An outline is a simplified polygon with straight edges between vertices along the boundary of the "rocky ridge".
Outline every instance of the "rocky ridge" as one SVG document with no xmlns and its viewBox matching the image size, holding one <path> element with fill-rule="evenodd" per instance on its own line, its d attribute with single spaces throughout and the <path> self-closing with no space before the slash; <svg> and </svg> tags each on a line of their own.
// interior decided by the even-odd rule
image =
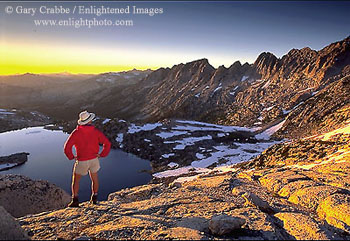
<svg viewBox="0 0 350 241">
<path fill-rule="evenodd" d="M 156 122 L 165 119 L 188 119 L 219 124 L 246 126 L 250 127 L 257 126 L 265 127 L 273 124 L 293 112 L 286 123 L 285 130 L 293 132 L 295 126 L 287 124 L 293 122 L 298 123 L 298 112 L 305 103 L 327 88 L 334 82 L 341 82 L 343 78 L 350 74 L 350 36 L 340 41 L 333 43 L 318 51 L 309 48 L 293 49 L 279 59 L 271 53 L 265 52 L 259 55 L 253 64 L 235 62 L 228 68 L 221 66 L 216 69 L 210 65 L 207 59 L 202 59 L 184 64 L 179 64 L 169 68 L 163 68 L 153 71 L 131 71 L 123 73 L 106 73 L 83 80 L 65 82 L 53 88 L 48 88 L 40 82 L 40 91 L 33 94 L 28 87 L 6 86 L 0 98 L 1 102 L 26 108 L 30 105 L 33 109 L 38 109 L 50 115 L 68 120 L 76 118 L 76 114 L 81 110 L 88 109 L 95 112 L 101 116 L 124 119 L 133 122 Z M 320 116 L 325 117 L 330 113 L 314 102 Z M 326 97 L 337 99 L 337 90 Z M 314 129 L 305 122 L 303 129 Z M 345 106 L 336 105 L 332 109 L 339 109 Z M 305 132 L 296 133 L 292 135 L 301 135 Z M 32 79 L 36 76 L 23 76 Z M 12 92 L 17 90 L 19 94 Z"/>
<path fill-rule="evenodd" d="M 156 184 L 150 184 L 120 191 L 109 195 L 108 201 L 102 201 L 96 207 L 85 203 L 78 209 L 70 208 L 23 217 L 19 219 L 21 226 L 35 239 L 69 239 L 80 238 L 103 239 L 252 239 L 319 239 L 324 240 L 335 239 L 348 240 L 350 236 L 349 224 L 350 204 L 349 162 L 350 158 L 350 127 L 348 124 L 334 131 L 302 139 L 297 142 L 287 142 L 270 147 L 261 155 L 249 162 L 235 165 L 228 171 L 213 170 L 209 173 L 197 174 L 190 179 L 179 178 Z"/>
<path fill-rule="evenodd" d="M 151 70 L 140 71 L 138 70 L 132 70 L 130 71 L 105 73 L 97 75 L 84 75 L 62 74 L 40 75 L 30 74 L 7 76 L 0 76 L 0 98 L 1 108 L 11 109 L 15 108 L 25 110 L 37 110 L 53 118 L 69 120 L 75 118 L 77 113 L 82 109 L 91 108 L 95 111 L 94 104 L 101 100 L 118 92 L 118 90 L 124 89 L 129 86 L 137 85 L 140 80 L 149 74 Z"/>
</svg>

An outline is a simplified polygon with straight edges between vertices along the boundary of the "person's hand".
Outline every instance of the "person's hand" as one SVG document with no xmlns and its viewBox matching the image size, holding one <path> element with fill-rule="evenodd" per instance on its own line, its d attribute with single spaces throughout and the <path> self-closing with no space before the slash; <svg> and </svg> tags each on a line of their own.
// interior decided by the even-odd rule
<svg viewBox="0 0 350 241">
<path fill-rule="evenodd" d="M 97 158 L 100 158 L 101 157 L 100 154 L 97 154 Z"/>
</svg>

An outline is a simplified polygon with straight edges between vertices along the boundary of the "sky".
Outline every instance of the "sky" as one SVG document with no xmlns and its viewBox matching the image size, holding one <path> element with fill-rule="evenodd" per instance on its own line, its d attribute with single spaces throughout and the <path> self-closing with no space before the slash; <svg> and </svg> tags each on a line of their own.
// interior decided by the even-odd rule
<svg viewBox="0 0 350 241">
<path fill-rule="evenodd" d="M 74 73 L 95 73 L 130 70 L 134 68 L 141 69 L 167 67 L 200 59 L 207 58 L 214 67 L 222 65 L 228 67 L 236 61 L 253 63 L 261 52 L 271 52 L 280 58 L 293 48 L 309 47 L 318 51 L 332 42 L 341 40 L 350 35 L 350 19 L 347 15 L 350 11 L 350 1 L 222 1 L 196 1 L 164 2 L 160 1 L 146 2 L 110 2 L 101 1 L 81 2 L 61 2 L 57 1 L 41 2 L 10 2 L 0 2 L 0 74 L 45 73 L 69 72 Z M 91 20 L 95 19 L 99 21 L 127 21 L 132 22 L 132 26 L 55 26 L 39 26 L 38 21 L 47 20 L 72 22 Z M 99 16 L 92 14 L 83 14 L 77 10 L 91 8 L 129 8 L 131 13 L 107 14 Z M 142 10 L 154 8 L 163 9 L 163 13 L 153 15 L 133 13 L 133 6 Z M 69 9 L 70 13 L 44 12 L 55 8 Z M 35 15 L 27 9 L 36 8 Z"/>
</svg>

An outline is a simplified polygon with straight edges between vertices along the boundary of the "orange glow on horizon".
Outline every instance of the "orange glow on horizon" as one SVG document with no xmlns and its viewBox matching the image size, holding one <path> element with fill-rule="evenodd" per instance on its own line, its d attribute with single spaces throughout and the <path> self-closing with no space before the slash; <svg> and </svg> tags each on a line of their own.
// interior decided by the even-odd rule
<svg viewBox="0 0 350 241">
<path fill-rule="evenodd" d="M 67 46 L 55 44 L 51 45 L 45 44 L 15 43 L 6 42 L 0 46 L 0 75 L 10 75 L 30 73 L 37 74 L 41 74 L 60 73 L 64 72 L 74 74 L 96 74 L 108 72 L 117 72 L 126 71 L 134 69 L 143 70 L 150 69 L 154 70 L 160 68 L 156 61 L 158 56 L 150 56 L 145 52 L 136 51 L 131 49 L 111 49 L 92 46 Z"/>
<path fill-rule="evenodd" d="M 29 73 L 36 74 L 57 74 L 61 73 L 78 74 L 99 74 L 109 72 L 118 72 L 127 71 L 135 69 L 140 70 L 146 70 L 148 69 L 155 70 L 161 67 L 137 66 L 97 66 L 99 65 L 93 66 L 73 66 L 75 65 L 66 66 L 19 66 L 1 65 L 0 70 L 0 75 L 4 76 L 5 75 L 17 75 Z"/>
</svg>

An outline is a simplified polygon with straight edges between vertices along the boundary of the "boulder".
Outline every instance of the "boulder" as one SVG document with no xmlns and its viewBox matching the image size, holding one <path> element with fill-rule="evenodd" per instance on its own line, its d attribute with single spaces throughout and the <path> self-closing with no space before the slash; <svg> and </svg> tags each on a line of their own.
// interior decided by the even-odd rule
<svg viewBox="0 0 350 241">
<path fill-rule="evenodd" d="M 28 240 L 29 238 L 27 234 L 22 228 L 16 220 L 1 206 L 0 207 L 0 240 Z"/>
<path fill-rule="evenodd" d="M 264 240 L 284 240 L 289 239 L 289 236 L 285 234 L 285 231 L 280 228 L 280 226 L 275 225 L 275 220 L 269 215 L 256 208 L 252 207 L 247 207 L 245 208 L 236 208 L 228 212 L 227 211 L 227 215 L 232 216 L 244 217 L 246 221 L 244 225 L 244 232 L 248 231 L 248 234 L 250 231 L 252 236 L 248 235 L 247 240 L 254 240 L 257 234 L 259 234 L 259 239 Z"/>
<path fill-rule="evenodd" d="M 240 228 L 246 223 L 245 219 L 239 216 L 238 216 L 219 215 L 211 218 L 209 222 L 209 228 L 211 232 L 215 235 L 222 235 L 230 233 L 235 230 Z"/>
<path fill-rule="evenodd" d="M 11 174 L 0 175 L 0 203 L 13 217 L 20 217 L 29 214 L 33 214 L 56 209 L 64 208 L 70 202 L 70 195 L 60 188 L 55 185 L 43 180 L 32 180 L 29 178 L 21 175 Z"/>
</svg>

